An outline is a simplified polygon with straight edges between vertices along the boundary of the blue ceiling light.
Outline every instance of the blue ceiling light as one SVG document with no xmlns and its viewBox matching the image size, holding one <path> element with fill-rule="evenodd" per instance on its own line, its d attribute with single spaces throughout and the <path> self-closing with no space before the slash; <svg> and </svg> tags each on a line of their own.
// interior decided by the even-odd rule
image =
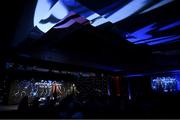
<svg viewBox="0 0 180 120">
<path fill-rule="evenodd" d="M 160 41 L 150 42 L 146 44 L 150 45 L 154 45 L 163 43 L 177 40 L 178 39 L 180 39 L 180 36 L 174 36 L 176 37 L 172 37 L 165 39 L 161 39 Z"/>
<path fill-rule="evenodd" d="M 78 14 L 88 20 L 89 20 L 91 25 L 95 27 L 96 27 L 105 23 L 110 22 L 115 23 L 133 15 L 140 12 L 143 8 L 149 5 L 153 1 L 145 0 L 134 0 L 128 1 L 128 2 L 124 0 L 123 5 L 121 0 L 115 2 L 110 5 L 103 8 L 99 10 L 95 11 L 90 10 L 75 0 L 38 0 L 34 15 L 34 27 L 36 27 L 45 33 L 62 21 L 72 12 Z M 131 42 L 143 43 L 143 39 L 144 41 L 148 39 L 153 38 L 153 34 L 147 33 L 157 29 L 157 28 L 154 23 L 138 30 L 132 33 L 131 33 L 127 36 L 127 40 Z M 159 2 L 151 7 L 143 11 L 143 13 L 154 9 L 174 1 L 175 0 L 164 0 L 160 2 Z M 72 20 L 67 23 L 65 23 L 66 25 L 59 26 L 58 28 L 63 28 L 69 26 L 70 26 L 76 22 L 83 20 L 80 18 L 71 18 L 77 20 Z M 180 24 L 179 20 L 177 22 L 166 26 L 159 29 L 159 31 L 161 31 L 169 29 L 174 27 Z M 83 24 L 85 23 L 83 22 L 79 22 Z M 114 4 L 117 3 L 118 5 Z"/>
<path fill-rule="evenodd" d="M 77 0 L 71 0 L 73 1 L 69 0 L 62 0 L 66 7 L 67 7 L 68 11 L 72 12 L 73 11 L 75 13 L 80 15 L 81 16 L 82 16 L 89 20 L 92 20 L 92 18 L 90 19 L 87 18 L 90 18 L 90 16 L 94 16 L 94 15 L 98 17 L 99 17 L 99 15 L 93 11 L 91 10 L 90 10 L 76 1 Z"/>
<path fill-rule="evenodd" d="M 163 0 L 161 1 L 147 9 L 140 13 L 141 14 L 151 11 L 165 5 L 169 3 L 175 1 L 173 0 Z"/>
<path fill-rule="evenodd" d="M 128 17 L 132 15 L 138 11 L 142 8 L 149 3 L 149 0 L 135 0 L 131 1 L 131 2 L 120 9 L 118 10 L 107 18 L 107 20 L 113 22 L 111 23 L 115 23 Z"/>
<path fill-rule="evenodd" d="M 83 6 L 78 7 L 77 9 L 73 9 L 73 13 L 74 12 L 84 17 L 90 16 L 91 15 L 95 13 L 95 12 L 90 10 Z"/>
<path fill-rule="evenodd" d="M 78 14 L 88 19 L 88 20 L 92 20 L 92 16 L 96 15 L 96 13 L 79 4 L 79 3 L 74 0 L 59 0 L 59 1 L 55 3 L 53 7 L 52 6 L 51 2 L 50 2 L 46 0 L 38 0 L 37 5 L 35 10 L 34 19 L 34 26 L 38 26 L 36 27 L 41 30 L 41 31 L 45 33 L 53 27 L 69 14 L 72 10 L 73 11 Z M 106 22 L 107 22 L 102 16 L 99 20 L 98 18 L 97 21 L 92 22 L 93 27 L 94 26 L 97 26 L 102 24 Z M 68 26 L 73 24 L 75 22 L 72 20 L 66 25 L 64 25 L 60 27 L 58 28 L 64 28 L 63 26 Z M 54 20 L 53 21 L 53 22 L 50 21 Z M 45 21 L 47 22 L 44 22 Z"/>
<path fill-rule="evenodd" d="M 131 77 L 138 77 L 145 76 L 145 74 L 129 74 L 125 76 L 126 78 Z"/>
<path fill-rule="evenodd" d="M 140 40 L 152 38 L 152 35 L 147 32 L 149 32 L 156 29 L 158 27 L 155 27 L 155 24 L 157 23 L 152 23 L 154 24 L 151 24 L 136 31 L 132 33 L 129 33 L 127 37 L 127 40 L 131 42 L 136 42 Z"/>
<path fill-rule="evenodd" d="M 167 39 L 167 38 L 171 38 L 177 35 L 171 35 L 171 36 L 157 37 L 158 38 L 148 39 L 143 40 L 133 43 L 136 44 L 145 44 L 149 42 L 157 41 Z"/>
<path fill-rule="evenodd" d="M 35 10 L 34 16 L 34 20 L 33 23 L 34 21 L 34 26 L 36 26 L 39 22 L 47 13 L 51 7 L 51 2 L 48 1 L 50 0 L 38 0 L 37 3 Z"/>
<path fill-rule="evenodd" d="M 89 20 L 91 25 L 95 27 L 105 23 L 108 22 L 104 17 L 95 12 L 91 10 L 89 10 L 89 9 L 76 2 L 76 6 L 78 4 L 78 7 L 75 8 L 75 6 L 73 10 L 72 8 L 71 10 L 80 15 L 84 17 L 88 20 Z"/>
<path fill-rule="evenodd" d="M 53 23 L 47 23 L 45 24 L 38 24 L 37 27 L 39 29 L 44 33 L 45 33 L 51 29 L 55 24 Z"/>
<path fill-rule="evenodd" d="M 68 12 L 69 12 L 66 6 L 63 2 L 59 1 L 58 1 L 48 13 L 48 18 L 49 16 L 49 15 L 53 15 L 57 18 L 59 19 L 63 19 L 67 14 L 68 16 Z"/>
<path fill-rule="evenodd" d="M 117 9 L 120 9 L 118 5 L 121 1 L 116 1 L 118 2 L 115 2 L 108 6 L 104 8 L 97 11 L 97 13 L 101 14 L 102 15 L 105 13 L 107 13 L 112 10 L 116 8 L 117 6 Z"/>
<path fill-rule="evenodd" d="M 180 25 L 180 20 L 177 21 L 173 23 L 163 27 L 158 30 L 158 31 L 162 31 L 170 29 Z"/>
<path fill-rule="evenodd" d="M 85 18 L 89 20 L 92 26 L 96 27 L 105 23 L 110 22 L 102 16 L 98 15 L 100 14 L 94 13 L 93 14 Z"/>
<path fill-rule="evenodd" d="M 79 3 L 75 0 L 60 0 L 67 6 L 74 7 L 78 7 L 79 5 Z"/>
<path fill-rule="evenodd" d="M 95 27 L 103 24 L 109 22 L 108 20 L 102 17 L 97 17 L 99 18 L 95 19 L 95 21 L 90 24 Z"/>
<path fill-rule="evenodd" d="M 179 73 L 180 75 L 180 70 L 170 70 L 169 72 L 175 73 Z"/>
<path fill-rule="evenodd" d="M 154 45 L 163 43 L 167 42 L 174 41 L 177 39 L 179 39 L 179 36 L 175 35 L 162 36 L 158 37 L 154 37 L 153 33 L 154 34 L 156 34 L 156 36 L 162 35 L 160 33 L 160 32 L 166 30 L 173 28 L 179 25 L 180 25 L 180 21 L 177 21 L 173 23 L 160 28 L 156 25 L 158 23 L 154 23 L 144 27 L 134 32 L 130 33 L 127 34 L 126 37 L 127 40 L 135 44 L 141 44 Z"/>
<path fill-rule="evenodd" d="M 99 17 L 100 17 L 100 15 L 96 13 L 95 13 L 93 14 L 92 14 L 85 19 L 87 19 L 91 21 Z"/>
<path fill-rule="evenodd" d="M 60 1 L 56 2 L 54 6 L 52 8 L 50 2 L 46 0 L 38 0 L 35 11 L 34 18 L 34 26 L 37 26 L 41 31 L 45 33 L 55 25 L 57 23 L 54 23 L 48 22 L 44 24 L 39 21 L 44 20 L 49 18 L 47 17 L 50 17 L 52 15 L 56 18 L 60 20 L 61 19 L 65 17 L 68 13 L 68 11 L 65 5 Z"/>
<path fill-rule="evenodd" d="M 124 19 L 133 15 L 138 12 L 144 7 L 148 5 L 148 4 L 152 2 L 148 0 L 134 0 L 130 2 L 126 5 L 125 5 L 122 7 L 118 9 L 115 7 L 117 7 L 116 4 L 118 4 L 122 1 L 118 1 L 111 5 L 110 5 L 107 7 L 100 10 L 97 10 L 97 13 L 101 13 L 99 14 L 104 16 L 102 17 L 104 18 L 108 21 L 114 23 L 118 22 Z M 160 2 L 159 2 L 153 6 L 149 8 L 142 12 L 146 13 L 144 12 L 146 12 L 162 6 L 169 3 L 175 1 L 173 0 L 164 0 Z M 102 24 L 104 23 L 103 21 Z M 103 20 L 104 22 L 104 19 Z"/>
</svg>

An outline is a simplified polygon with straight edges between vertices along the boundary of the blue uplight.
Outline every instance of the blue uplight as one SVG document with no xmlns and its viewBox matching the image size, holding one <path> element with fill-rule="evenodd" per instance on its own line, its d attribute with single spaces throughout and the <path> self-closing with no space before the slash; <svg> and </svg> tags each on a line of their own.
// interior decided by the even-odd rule
<svg viewBox="0 0 180 120">
<path fill-rule="evenodd" d="M 128 99 L 131 100 L 132 98 L 131 89 L 130 82 L 128 80 Z"/>
<path fill-rule="evenodd" d="M 179 73 L 180 75 L 180 70 L 170 70 L 169 72 L 175 73 Z"/>
<path fill-rule="evenodd" d="M 108 81 L 108 87 L 107 85 L 108 89 L 107 87 L 108 92 L 108 96 L 111 96 L 111 90 L 109 89 L 111 89 L 110 85 L 111 87 L 110 83 L 111 83 L 109 79 Z"/>
</svg>

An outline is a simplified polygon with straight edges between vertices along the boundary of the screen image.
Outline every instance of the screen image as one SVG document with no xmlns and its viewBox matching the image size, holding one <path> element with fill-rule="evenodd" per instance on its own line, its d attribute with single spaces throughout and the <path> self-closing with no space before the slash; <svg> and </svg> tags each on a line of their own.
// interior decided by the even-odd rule
<svg viewBox="0 0 180 120">
<path fill-rule="evenodd" d="M 151 82 L 152 89 L 155 91 L 168 92 L 173 92 L 177 91 L 178 83 L 177 79 L 174 77 L 155 77 L 157 78 L 153 78 Z"/>
<path fill-rule="evenodd" d="M 48 96 L 52 98 L 53 98 L 55 94 L 58 100 L 59 99 L 63 98 L 69 94 L 71 94 L 77 92 L 76 85 L 71 82 L 65 82 L 62 80 L 38 80 L 33 79 L 29 80 L 15 80 L 11 83 L 11 87 L 9 95 L 9 104 L 18 104 L 24 96 L 28 96 L 30 103 L 33 99 L 33 98 L 37 97 L 41 98 L 39 100 L 41 101 L 46 100 L 46 99 Z"/>
</svg>

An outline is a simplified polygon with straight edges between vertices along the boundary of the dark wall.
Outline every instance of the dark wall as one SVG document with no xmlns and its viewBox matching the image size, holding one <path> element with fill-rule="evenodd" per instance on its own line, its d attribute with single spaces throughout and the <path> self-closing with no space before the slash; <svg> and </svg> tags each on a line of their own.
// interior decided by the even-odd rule
<svg viewBox="0 0 180 120">
<path fill-rule="evenodd" d="M 126 96 L 129 96 L 130 93 L 131 97 L 131 98 L 136 100 L 137 99 L 151 97 L 152 93 L 151 85 L 151 81 L 150 77 L 146 76 L 142 76 L 144 77 L 136 77 L 124 78 L 124 85 L 127 86 L 124 91 L 124 94 L 126 94 Z"/>
<path fill-rule="evenodd" d="M 24 41 L 33 28 L 34 27 L 33 24 L 34 14 L 37 0 L 28 0 L 22 7 L 21 5 L 21 9 L 22 11 L 19 18 L 15 27 L 16 27 L 16 28 L 13 35 L 13 39 L 12 46 L 15 47 L 21 43 L 23 41 Z"/>
</svg>

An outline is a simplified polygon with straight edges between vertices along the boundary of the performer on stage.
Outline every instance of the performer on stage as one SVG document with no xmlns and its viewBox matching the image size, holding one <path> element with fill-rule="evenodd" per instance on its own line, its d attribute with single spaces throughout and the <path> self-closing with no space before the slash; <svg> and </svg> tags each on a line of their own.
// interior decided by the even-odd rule
<svg viewBox="0 0 180 120">
<path fill-rule="evenodd" d="M 58 94 L 61 94 L 62 95 L 61 89 L 61 85 L 57 83 L 56 82 L 55 80 L 52 84 L 52 88 L 51 91 L 52 89 L 52 94 L 55 100 L 57 98 Z"/>
</svg>

